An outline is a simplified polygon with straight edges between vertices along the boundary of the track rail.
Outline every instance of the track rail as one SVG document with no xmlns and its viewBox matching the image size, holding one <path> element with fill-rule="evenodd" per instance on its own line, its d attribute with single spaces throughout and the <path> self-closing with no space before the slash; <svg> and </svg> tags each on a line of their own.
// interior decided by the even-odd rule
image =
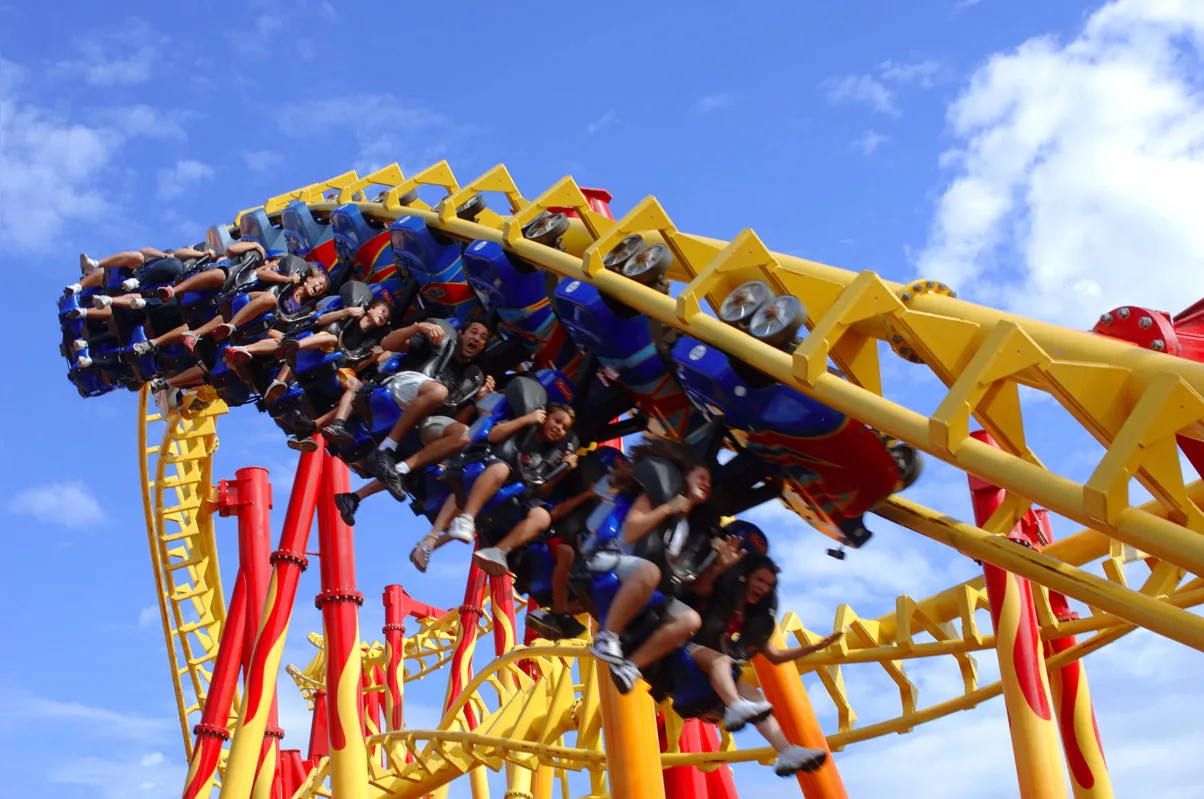
<svg viewBox="0 0 1204 799">
<path fill-rule="evenodd" d="M 212 457 L 217 448 L 216 419 L 227 410 L 219 400 L 201 408 L 194 395 L 188 398 L 189 407 L 171 410 L 167 415 L 150 412 L 147 388 L 140 392 L 138 437 L 144 512 L 156 590 L 186 757 L 191 760 L 193 746 L 192 725 L 200 719 L 226 614 L 209 498 L 212 481 Z M 158 444 L 150 445 L 152 426 L 164 426 Z"/>
<path fill-rule="evenodd" d="M 919 449 L 1008 490 L 1007 499 L 984 529 L 961 523 L 951 533 L 944 514 L 910 503 L 894 516 L 956 546 L 976 540 L 986 559 L 1085 603 L 1204 652 L 1204 619 L 1145 592 L 1130 589 L 1113 569 L 1104 580 L 1063 561 L 986 538 L 1010 530 L 1034 503 L 1102 532 L 1116 543 L 1191 573 L 1204 575 L 1204 515 L 1183 479 L 1175 435 L 1204 436 L 1204 365 L 1109 339 L 1003 313 L 955 299 L 947 287 L 927 281 L 893 284 L 870 272 L 855 273 L 770 251 L 752 230 L 745 229 L 730 243 L 682 233 L 654 197 L 645 198 L 617 222 L 595 212 L 573 178 L 566 177 L 529 202 L 501 164 L 462 186 L 443 161 L 403 181 L 396 166 L 347 183 L 347 175 L 269 200 L 268 211 L 300 198 L 322 212 L 361 198 L 367 186 L 383 186 L 380 203 L 357 202 L 362 212 L 382 220 L 415 215 L 432 228 L 464 242 L 482 239 L 498 242 L 517 257 L 559 276 L 588 282 L 643 313 L 745 361 L 790 386 Z M 1018 389 L 1022 384 L 1049 393 L 1107 450 L 1091 479 L 1083 485 L 1046 469 L 1026 443 Z M 810 332 L 793 353 L 778 350 L 702 311 L 705 304 L 715 308 L 730 289 L 750 279 L 765 280 L 778 291 L 805 298 Z M 937 410 L 928 416 L 883 398 L 878 340 L 886 341 L 920 368 L 928 368 L 950 388 Z M 687 284 L 674 298 L 603 268 L 602 256 L 631 233 L 668 246 L 675 256 L 671 276 Z M 557 250 L 525 239 L 521 228 L 547 209 L 572 208 L 579 217 Z M 502 192 L 513 215 L 483 214 L 475 223 L 456 217 L 454 209 L 481 192 Z M 1131 474 L 1151 491 L 1163 513 L 1129 505 L 1127 491 Z M 422 185 L 441 187 L 449 195 L 434 206 L 401 199 Z M 968 436 L 972 416 L 1002 445 L 998 450 Z M 337 201 L 320 201 L 327 189 L 338 190 Z M 829 358 L 849 379 L 828 372 Z"/>
</svg>

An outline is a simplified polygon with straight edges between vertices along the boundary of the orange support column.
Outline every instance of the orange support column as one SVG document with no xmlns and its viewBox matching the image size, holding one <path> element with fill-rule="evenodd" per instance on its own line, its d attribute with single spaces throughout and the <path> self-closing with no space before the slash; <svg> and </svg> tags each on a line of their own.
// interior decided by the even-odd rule
<svg viewBox="0 0 1204 799">
<path fill-rule="evenodd" d="M 368 764 L 366 744 L 363 734 L 364 715 L 361 647 L 358 623 L 358 608 L 363 602 L 363 595 L 356 590 L 355 575 L 354 540 L 351 528 L 344 523 L 333 501 L 335 494 L 349 492 L 349 471 L 343 462 L 327 456 L 324 463 L 318 506 L 318 519 L 321 560 L 321 590 L 315 602 L 322 613 L 326 655 L 326 684 L 328 699 L 328 730 L 330 738 L 330 792 L 340 799 L 366 799 L 368 792 Z"/>
<path fill-rule="evenodd" d="M 308 565 L 304 553 L 313 519 L 322 467 L 323 452 L 303 453 L 299 462 L 278 550 L 270 557 L 273 568 L 264 609 L 258 624 L 254 650 L 245 677 L 245 689 L 237 727 L 234 734 L 220 794 L 221 799 L 249 799 L 256 774 L 275 694 L 277 677 L 300 574 Z M 248 626 L 255 620 L 249 617 Z"/>
<path fill-rule="evenodd" d="M 1067 799 L 1066 781 L 1050 697 L 1050 688 L 1036 613 L 1028 581 L 995 566 L 984 564 L 983 569 L 996 639 L 996 648 L 1019 785 L 1020 799 Z M 970 474 L 969 482 L 977 525 L 984 526 L 1002 503 L 1005 491 Z M 993 444 L 987 431 L 978 430 L 970 434 L 977 440 Z M 1026 543 L 1019 532 L 1011 531 L 1020 543 Z"/>
<path fill-rule="evenodd" d="M 787 739 L 793 744 L 816 749 L 830 750 L 805 690 L 797 666 L 792 662 L 776 665 L 771 664 L 762 657 L 756 657 L 752 662 L 765 697 L 774 707 L 774 713 Z M 796 777 L 806 799 L 847 799 L 847 793 L 830 753 L 824 765 L 810 774 L 798 773 Z M 770 641 L 779 649 L 789 648 L 780 633 L 776 629 Z"/>
<path fill-rule="evenodd" d="M 595 662 L 595 679 L 599 680 L 602 720 L 607 757 L 607 767 L 610 795 L 615 799 L 665 799 L 655 707 L 645 683 L 641 682 L 627 695 L 620 695 L 605 664 Z"/>
</svg>

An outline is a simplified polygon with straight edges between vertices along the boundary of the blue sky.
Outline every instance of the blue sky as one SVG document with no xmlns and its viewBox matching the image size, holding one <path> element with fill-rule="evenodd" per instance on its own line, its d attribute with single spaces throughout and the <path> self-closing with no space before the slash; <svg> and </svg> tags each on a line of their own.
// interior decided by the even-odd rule
<svg viewBox="0 0 1204 799">
<path fill-rule="evenodd" d="M 617 212 L 654 193 L 683 230 L 725 238 L 751 226 L 776 250 L 903 280 L 919 275 L 947 280 L 965 297 L 1084 329 L 1121 301 L 1177 312 L 1203 295 L 1204 107 L 1200 82 L 1204 11 L 1189 0 L 1058 2 L 979 0 L 765 4 L 757 14 L 725 4 L 615 3 L 604 14 L 571 5 L 478 9 L 387 3 L 364 17 L 312 0 L 298 0 L 282 18 L 277 4 L 126 3 L 119 13 L 93 3 L 0 4 L 0 256 L 18 282 L 6 319 L 20 333 L 6 358 L 23 389 L 4 392 L 0 502 L 9 600 L 2 611 L 9 656 L 0 660 L 0 735 L 9 764 L 0 797 L 168 797 L 178 793 L 183 765 L 142 527 L 132 394 L 81 401 L 64 379 L 51 300 L 76 273 L 76 253 L 183 244 L 267 197 L 341 172 L 399 162 L 407 172 L 446 157 L 463 180 L 503 161 L 530 197 L 566 173 L 614 193 Z M 1186 678 L 1204 666 L 1200 654 L 1137 633 L 1086 661 L 1118 796 L 1200 797 L 1201 691 Z M 973 563 L 881 521 L 875 542 L 842 565 L 823 557 L 824 539 L 772 508 L 758 511 L 786 565 L 784 605 L 821 630 L 841 601 L 872 618 L 890 610 L 899 592 L 922 597 L 975 573 Z M 837 757 L 851 796 L 1015 796 L 1003 709 L 999 702 L 896 738 L 860 745 Z M 444 552 L 425 578 L 405 560 L 421 525 L 383 498 L 364 507 L 357 530 L 365 633 L 381 628 L 380 587 L 396 581 L 432 605 L 459 603 L 468 552 Z M 222 420 L 218 475 L 252 464 L 271 469 L 280 523 L 295 462 L 275 428 L 246 409 Z M 1099 449 L 1070 430 L 1055 403 L 1031 397 L 1030 439 L 1051 468 L 1083 480 Z M 934 465 L 912 495 L 925 504 L 968 518 L 964 476 Z M 898 713 L 891 685 L 868 670 L 846 676 L 862 724 Z M 940 399 L 932 380 L 892 358 L 885 367 L 891 398 L 927 411 Z M 309 662 L 302 632 L 317 628 L 315 568 L 306 576 L 286 662 Z M 926 705 L 958 690 L 953 666 L 909 668 Z M 286 746 L 304 748 L 308 730 L 290 687 L 281 683 Z M 777 781 L 761 767 L 738 771 L 745 795 Z M 227 579 L 234 574 L 234 524 L 220 523 Z M 835 729 L 832 707 L 815 694 L 822 722 Z M 985 683 L 997 671 L 989 654 L 978 659 Z M 411 720 L 435 717 L 418 699 Z"/>
</svg>

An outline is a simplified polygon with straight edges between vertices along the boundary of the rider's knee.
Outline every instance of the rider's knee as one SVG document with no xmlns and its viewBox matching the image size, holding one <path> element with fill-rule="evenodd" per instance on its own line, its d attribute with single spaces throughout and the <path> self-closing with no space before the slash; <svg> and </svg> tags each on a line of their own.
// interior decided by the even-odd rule
<svg viewBox="0 0 1204 799">
<path fill-rule="evenodd" d="M 643 586 L 654 588 L 660 583 L 661 577 L 661 571 L 656 565 L 648 561 L 643 561 L 634 572 L 633 576 L 637 582 Z"/>
<path fill-rule="evenodd" d="M 688 609 L 677 613 L 673 618 L 671 624 L 681 633 L 688 636 L 693 636 L 701 627 L 702 621 L 700 615 L 692 609 Z"/>
<path fill-rule="evenodd" d="M 527 515 L 527 519 L 541 530 L 548 529 L 551 525 L 551 516 L 547 509 L 542 507 L 535 507 L 530 510 Z"/>
<path fill-rule="evenodd" d="M 419 396 L 426 398 L 433 402 L 440 403 L 446 400 L 448 393 L 447 387 L 441 383 L 436 381 L 428 381 L 421 386 L 419 390 Z"/>
</svg>

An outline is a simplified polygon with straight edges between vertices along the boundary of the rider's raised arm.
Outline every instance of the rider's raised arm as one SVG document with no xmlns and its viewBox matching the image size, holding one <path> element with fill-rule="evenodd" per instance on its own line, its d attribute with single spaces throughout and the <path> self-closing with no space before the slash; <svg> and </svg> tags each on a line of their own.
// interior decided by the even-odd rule
<svg viewBox="0 0 1204 799">
<path fill-rule="evenodd" d="M 836 632 L 814 644 L 786 649 L 781 649 L 771 643 L 766 643 L 761 652 L 767 661 L 775 665 L 797 660 L 805 656 L 824 650 L 843 636 L 843 632 Z"/>
<path fill-rule="evenodd" d="M 495 444 L 503 442 L 522 429 L 537 424 L 541 424 L 546 417 L 546 412 L 541 408 L 533 411 L 520 417 L 495 424 L 491 429 L 488 435 L 488 443 Z"/>
<path fill-rule="evenodd" d="M 651 499 L 647 494 L 642 494 L 633 504 L 626 517 L 622 534 L 625 541 L 631 543 L 638 541 L 672 517 L 689 511 L 691 503 L 687 497 L 680 495 L 654 508 Z"/>
<path fill-rule="evenodd" d="M 438 332 L 440 339 L 442 335 L 442 329 L 436 325 L 425 322 L 417 322 L 393 331 L 383 338 L 381 345 L 382 349 L 395 353 L 408 353 L 413 337 L 420 334 L 426 334 L 433 344 L 439 343 L 432 338 L 431 328 Z"/>
</svg>

